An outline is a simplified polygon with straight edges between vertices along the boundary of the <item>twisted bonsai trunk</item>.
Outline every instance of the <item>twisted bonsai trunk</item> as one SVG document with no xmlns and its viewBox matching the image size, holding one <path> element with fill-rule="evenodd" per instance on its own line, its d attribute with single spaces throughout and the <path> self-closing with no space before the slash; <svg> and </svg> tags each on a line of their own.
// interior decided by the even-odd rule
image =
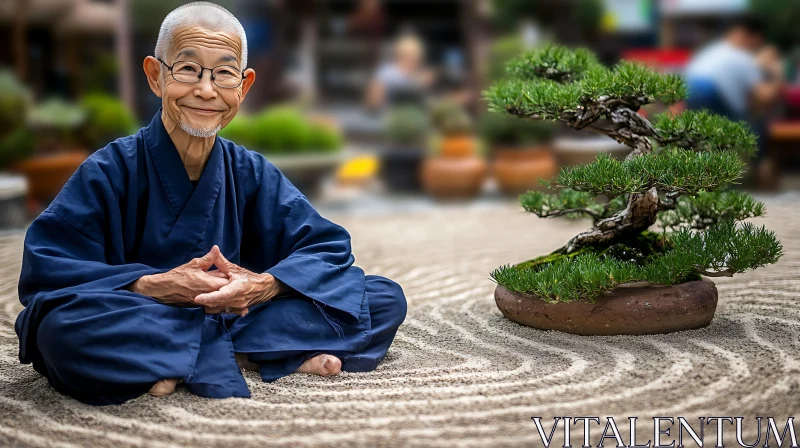
<svg viewBox="0 0 800 448">
<path fill-rule="evenodd" d="M 639 102 L 635 100 L 631 103 L 614 100 L 606 102 L 602 96 L 597 103 L 585 104 L 583 110 L 573 116 L 566 122 L 568 126 L 578 129 L 588 129 L 608 136 L 633 149 L 626 157 L 626 161 L 653 152 L 650 137 L 658 139 L 658 133 L 649 121 L 634 110 L 639 108 Z M 569 253 L 585 246 L 608 242 L 620 237 L 642 232 L 647 229 L 656 222 L 660 206 L 657 188 L 653 187 L 643 193 L 636 193 L 629 196 L 626 208 L 608 218 L 598 221 L 594 228 L 576 235 L 559 251 Z"/>
</svg>

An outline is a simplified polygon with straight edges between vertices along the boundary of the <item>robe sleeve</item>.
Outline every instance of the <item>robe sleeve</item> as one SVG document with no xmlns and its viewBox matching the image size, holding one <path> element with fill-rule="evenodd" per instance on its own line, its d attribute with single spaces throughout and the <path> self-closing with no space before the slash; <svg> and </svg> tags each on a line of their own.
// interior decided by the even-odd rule
<svg viewBox="0 0 800 448">
<path fill-rule="evenodd" d="M 259 194 L 276 196 L 275 214 L 280 220 L 274 230 L 279 237 L 273 242 L 278 248 L 279 261 L 266 271 L 294 290 L 322 304 L 344 312 L 359 320 L 365 289 L 364 271 L 354 265 L 355 258 L 351 251 L 351 236 L 343 227 L 321 216 L 310 203 L 281 173 L 277 171 L 278 185 L 263 182 Z M 269 213 L 268 206 L 260 213 Z"/>
<path fill-rule="evenodd" d="M 79 227 L 68 221 L 54 211 L 46 210 L 31 224 L 26 235 L 23 254 L 23 261 L 19 286 L 20 300 L 25 306 L 37 292 L 62 289 L 101 290 L 119 290 L 143 276 L 165 271 L 138 263 L 110 264 L 106 261 L 104 244 L 81 231 Z"/>
<path fill-rule="evenodd" d="M 122 213 L 111 178 L 122 176 L 104 161 L 102 167 L 94 157 L 89 157 L 76 171 L 53 202 L 48 207 L 30 226 L 25 237 L 22 269 L 19 287 L 20 299 L 25 306 L 31 295 L 39 291 L 72 288 L 99 290 L 112 290 L 121 289 L 144 275 L 164 271 L 139 263 L 127 263 L 122 235 Z"/>
<path fill-rule="evenodd" d="M 59 195 L 50 205 L 28 228 L 24 243 L 22 264 L 18 289 L 20 301 L 25 308 L 17 320 L 17 328 L 21 343 L 20 357 L 25 363 L 28 341 L 35 333 L 35 325 L 44 313 L 66 297 L 75 292 L 123 290 L 127 285 L 145 275 L 158 273 L 164 271 L 139 263 L 125 263 L 121 247 L 121 230 L 115 226 L 119 225 L 119 208 L 109 182 L 103 170 L 90 158 L 72 176 Z M 136 293 L 122 291 L 123 295 Z"/>
</svg>

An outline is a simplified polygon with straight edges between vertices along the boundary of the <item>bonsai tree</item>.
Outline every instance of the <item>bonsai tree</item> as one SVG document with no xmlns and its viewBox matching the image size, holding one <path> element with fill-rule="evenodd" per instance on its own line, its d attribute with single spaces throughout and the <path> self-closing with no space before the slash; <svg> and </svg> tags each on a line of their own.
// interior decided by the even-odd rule
<svg viewBox="0 0 800 448">
<path fill-rule="evenodd" d="M 493 280 L 510 291 L 532 294 L 548 302 L 593 301 L 622 283 L 641 282 L 657 285 L 672 285 L 707 277 L 729 276 L 777 262 L 783 249 L 773 233 L 743 220 L 765 214 L 765 206 L 742 192 L 725 189 L 743 175 L 743 158 L 754 153 L 756 138 L 744 122 L 737 122 L 703 111 L 688 111 L 679 115 L 661 114 L 649 121 L 636 112 L 644 105 L 658 101 L 672 104 L 686 97 L 685 84 L 679 75 L 657 73 L 645 67 L 624 61 L 610 69 L 600 65 L 589 50 L 550 46 L 520 56 L 508 64 L 506 78 L 493 84 L 484 94 L 491 110 L 531 120 L 559 121 L 574 129 L 595 131 L 630 147 L 630 153 L 621 161 L 602 154 L 592 164 L 564 169 L 551 181 L 544 183 L 556 193 L 528 192 L 519 197 L 524 210 L 543 218 L 560 216 L 589 217 L 593 227 L 575 236 L 551 254 L 518 264 L 500 267 L 490 274 Z"/>
</svg>

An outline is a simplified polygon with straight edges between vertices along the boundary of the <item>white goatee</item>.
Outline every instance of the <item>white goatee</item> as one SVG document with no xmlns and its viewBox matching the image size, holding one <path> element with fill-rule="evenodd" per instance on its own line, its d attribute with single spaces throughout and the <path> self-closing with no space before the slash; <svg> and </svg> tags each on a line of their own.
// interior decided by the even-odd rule
<svg viewBox="0 0 800 448">
<path fill-rule="evenodd" d="M 190 135 L 194 137 L 198 137 L 205 138 L 214 137 L 221 129 L 221 125 L 217 125 L 216 127 L 212 128 L 195 128 L 184 122 L 180 122 L 180 126 L 183 131 Z"/>
</svg>

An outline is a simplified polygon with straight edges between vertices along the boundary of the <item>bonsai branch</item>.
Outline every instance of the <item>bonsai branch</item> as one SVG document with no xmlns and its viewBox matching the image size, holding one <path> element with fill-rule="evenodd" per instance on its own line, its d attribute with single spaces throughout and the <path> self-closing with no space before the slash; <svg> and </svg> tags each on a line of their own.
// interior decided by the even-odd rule
<svg viewBox="0 0 800 448">
<path fill-rule="evenodd" d="M 644 231 L 656 222 L 657 217 L 659 200 L 656 188 L 654 187 L 643 193 L 631 194 L 625 209 L 608 218 L 597 221 L 594 228 L 577 235 L 569 241 L 565 247 L 566 252 L 570 253 L 586 245 L 603 243 L 613 240 L 622 235 Z"/>
<path fill-rule="evenodd" d="M 715 271 L 713 272 L 696 268 L 697 272 L 701 275 L 709 277 L 732 277 L 736 272 L 729 268 L 721 271 Z"/>
<path fill-rule="evenodd" d="M 601 214 L 589 208 L 569 208 L 571 209 L 566 209 L 547 211 L 539 211 L 534 213 L 541 218 L 554 217 L 563 216 L 568 214 L 579 213 L 583 213 L 589 215 L 596 221 L 601 218 Z"/>
<path fill-rule="evenodd" d="M 666 194 L 665 200 L 659 202 L 659 206 L 658 207 L 659 211 L 671 210 L 675 210 L 677 206 L 677 201 L 683 192 L 679 191 L 671 191 Z"/>
<path fill-rule="evenodd" d="M 582 101 L 582 105 L 577 112 L 570 112 L 562 115 L 562 120 L 569 126 L 577 130 L 588 128 L 598 133 L 606 135 L 623 144 L 632 148 L 632 152 L 628 154 L 627 159 L 631 159 L 652 152 L 652 146 L 649 140 L 650 137 L 660 137 L 658 132 L 648 120 L 637 113 L 638 105 L 618 99 L 613 99 L 603 103 L 602 96 L 599 102 Z"/>
</svg>

